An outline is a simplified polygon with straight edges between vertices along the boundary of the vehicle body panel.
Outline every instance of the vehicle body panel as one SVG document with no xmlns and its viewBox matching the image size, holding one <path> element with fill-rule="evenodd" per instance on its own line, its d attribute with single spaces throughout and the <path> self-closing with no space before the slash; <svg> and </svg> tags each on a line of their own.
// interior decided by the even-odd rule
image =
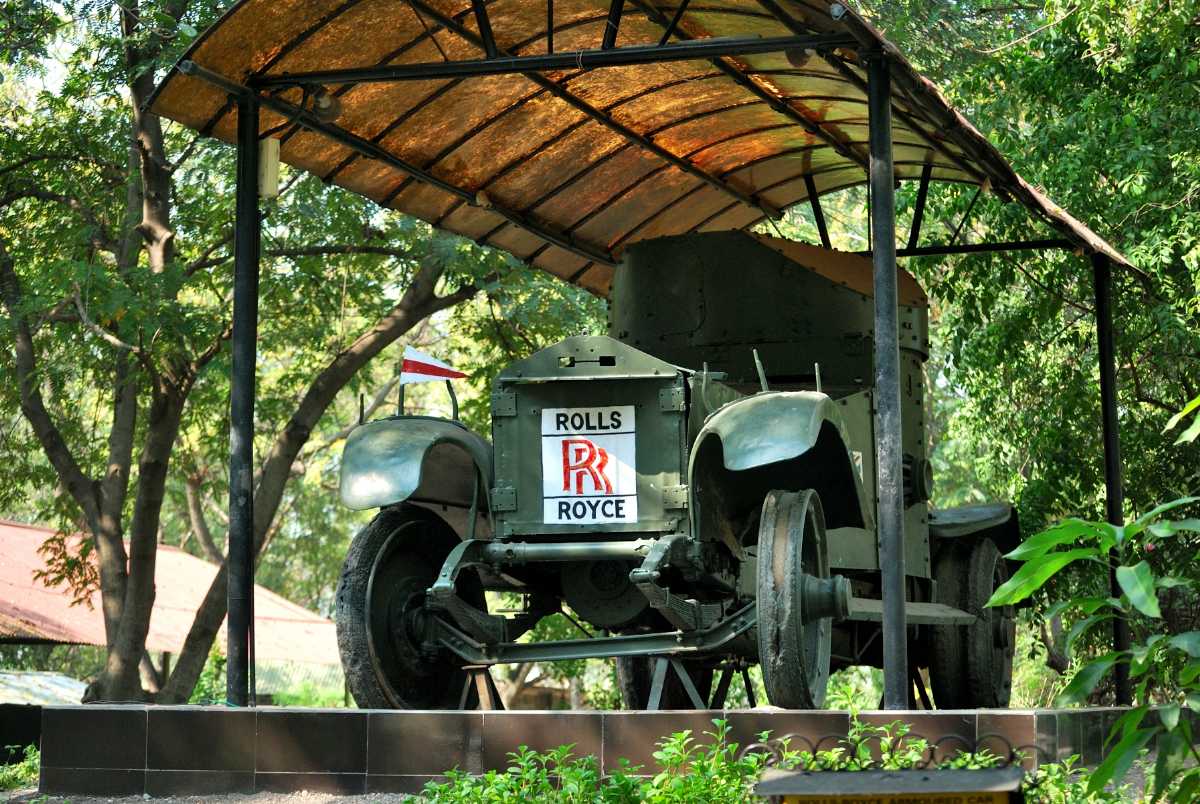
<svg viewBox="0 0 1200 804">
<path fill-rule="evenodd" d="M 343 504 L 355 510 L 384 507 L 406 501 L 437 503 L 459 507 L 470 507 L 476 471 L 480 479 L 477 503 L 487 511 L 486 496 L 492 474 L 491 448 L 486 440 L 454 421 L 429 417 L 399 416 L 365 423 L 354 429 L 347 438 L 342 458 L 340 488 Z"/>
</svg>

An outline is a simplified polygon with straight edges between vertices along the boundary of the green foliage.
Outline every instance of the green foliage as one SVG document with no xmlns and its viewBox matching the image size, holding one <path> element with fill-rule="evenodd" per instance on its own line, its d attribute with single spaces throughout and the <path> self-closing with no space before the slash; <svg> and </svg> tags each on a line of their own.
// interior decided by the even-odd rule
<svg viewBox="0 0 1200 804">
<path fill-rule="evenodd" d="M 581 804 L 595 801 L 602 782 L 595 757 L 576 758 L 572 754 L 572 744 L 539 754 L 523 746 L 509 754 L 509 767 L 503 772 L 491 771 L 479 777 L 459 770 L 448 770 L 445 782 L 429 782 L 422 793 L 425 800 L 439 804 L 454 804 L 472 802 L 487 802 L 491 804 L 525 804 L 534 800 L 551 804 Z M 615 801 L 622 799 L 601 799 Z"/>
<path fill-rule="evenodd" d="M 688 729 L 661 739 L 653 755 L 655 767 L 650 770 L 621 759 L 618 770 L 602 776 L 595 756 L 576 757 L 570 744 L 538 754 L 525 746 L 509 754 L 509 766 L 503 771 L 490 771 L 478 777 L 457 769 L 446 772 L 444 781 L 427 783 L 422 799 L 437 804 L 487 803 L 492 804 L 525 804 L 530 801 L 564 804 L 599 802 L 606 804 L 730 804 L 754 799 L 753 789 L 768 761 L 767 753 L 742 749 L 729 739 L 728 723 L 714 719 L 714 730 L 706 733 L 707 741 L 696 741 Z M 794 749 L 786 737 L 777 740 L 772 766 L 792 770 L 823 771 L 855 771 L 871 769 L 910 770 L 927 768 L 933 748 L 924 739 L 910 736 L 910 726 L 900 721 L 877 727 L 852 718 L 849 735 L 835 747 L 814 752 Z M 1022 789 L 1027 801 L 1039 804 L 1097 804 L 1127 800 L 1115 792 L 1087 792 L 1087 777 L 1075 767 L 1075 757 L 1060 764 L 1044 765 L 1026 777 Z M 985 750 L 976 753 L 960 752 L 936 764 L 939 769 L 983 769 L 1001 766 L 1003 759 Z M 768 743 L 770 732 L 758 734 L 758 743 Z"/>
<path fill-rule="evenodd" d="M 863 708 L 873 708 L 882 696 L 882 673 L 880 669 L 863 665 L 842 668 L 830 674 L 826 691 L 825 708 L 832 710 L 841 710 L 856 714 Z"/>
<path fill-rule="evenodd" d="M 311 680 L 306 680 L 288 689 L 276 692 L 273 697 L 273 704 L 280 706 L 314 708 L 339 708 L 345 706 L 345 692 L 341 689 L 329 687 L 320 687 Z"/>
<path fill-rule="evenodd" d="M 1169 635 L 1163 631 L 1160 593 L 1192 589 L 1195 580 L 1155 572 L 1150 559 L 1158 560 L 1160 545 L 1183 534 L 1189 551 L 1195 551 L 1193 534 L 1200 533 L 1200 519 L 1167 520 L 1164 515 L 1200 502 L 1200 498 L 1187 497 L 1164 504 L 1122 526 L 1071 519 L 1030 538 L 1007 557 L 1024 562 L 1011 579 L 997 590 L 987 605 L 1011 605 L 1025 599 L 1048 583 L 1054 575 L 1075 560 L 1086 559 L 1103 580 L 1111 567 L 1122 593 L 1120 597 L 1074 596 L 1055 604 L 1050 613 L 1072 615 L 1076 621 L 1067 640 L 1068 652 L 1083 635 L 1119 616 L 1129 621 L 1132 632 L 1143 637 L 1127 651 L 1112 651 L 1079 663 L 1073 676 L 1056 700 L 1059 705 L 1079 704 L 1088 700 L 1117 667 L 1125 666 L 1134 684 L 1135 706 L 1115 724 L 1108 738 L 1105 758 L 1086 783 L 1088 792 L 1097 793 L 1112 781 L 1122 779 L 1142 751 L 1153 739 L 1158 739 L 1152 798 L 1157 801 L 1171 790 L 1195 790 L 1200 784 L 1200 769 L 1191 762 L 1198 759 L 1189 718 L 1180 717 L 1182 707 L 1200 713 L 1200 630 Z M 1154 703 L 1161 707 L 1151 716 Z"/>
<path fill-rule="evenodd" d="M 26 788 L 36 786 L 38 781 L 40 765 L 40 753 L 37 746 L 29 745 L 24 748 L 23 758 L 19 762 L 0 766 L 0 790 L 10 790 Z M 8 749 L 16 749 L 13 745 Z"/>
<path fill-rule="evenodd" d="M 1077 757 L 1071 757 L 1060 763 L 1042 765 L 1026 776 L 1022 789 L 1027 804 L 1118 804 L 1131 800 L 1124 793 L 1100 789 L 1094 791 L 1089 788 L 1089 775 L 1077 766 Z"/>
<path fill-rule="evenodd" d="M 208 655 L 203 669 L 189 699 L 189 703 L 196 704 L 217 704 L 226 702 L 227 685 L 226 680 L 226 657 L 215 644 Z"/>
</svg>

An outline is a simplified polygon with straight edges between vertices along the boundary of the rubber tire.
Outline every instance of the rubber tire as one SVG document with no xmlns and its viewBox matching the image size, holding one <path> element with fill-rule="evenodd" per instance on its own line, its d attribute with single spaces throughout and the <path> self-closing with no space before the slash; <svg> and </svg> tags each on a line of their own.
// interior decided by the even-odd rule
<svg viewBox="0 0 1200 804">
<path fill-rule="evenodd" d="M 1013 660 L 1015 655 L 1015 619 L 1012 607 L 987 608 L 986 604 L 996 589 L 1009 579 L 1007 566 L 997 546 L 989 539 L 979 539 L 971 552 L 968 574 L 968 610 L 979 618 L 979 622 L 966 628 L 967 681 L 971 700 L 976 708 L 1007 708 L 1011 697 Z M 998 631 L 1002 628 L 1007 632 L 1001 639 L 1003 644 L 997 644 Z"/>
<path fill-rule="evenodd" d="M 931 626 L 929 677 L 931 691 L 935 705 L 940 709 L 972 709 L 966 680 L 965 628 L 961 626 L 936 626 Z M 964 608 L 965 598 L 964 570 L 969 563 L 969 545 L 952 542 L 943 546 L 936 556 L 934 570 L 938 602 L 956 608 Z"/>
<path fill-rule="evenodd" d="M 760 666 L 769 704 L 786 709 L 821 709 L 824 703 L 831 663 L 832 623 L 827 619 L 803 623 L 800 573 L 805 570 L 817 577 L 829 577 L 824 515 L 819 496 L 812 489 L 798 492 L 772 491 L 765 497 L 760 520 L 756 588 L 758 618 L 757 637 Z M 781 577 L 775 577 L 776 566 L 773 555 L 782 526 L 790 530 L 795 512 L 803 512 L 798 551 L 785 548 Z M 811 563 L 805 565 L 806 553 Z M 809 529 L 810 514 L 813 528 Z"/>
<path fill-rule="evenodd" d="M 995 542 L 981 537 L 962 544 L 949 544 L 939 553 L 934 575 L 938 585 L 938 601 L 977 615 L 977 622 L 968 626 L 932 626 L 930 673 L 930 683 L 935 704 L 940 709 L 1006 708 L 1011 698 L 1012 666 L 1015 653 L 1015 620 L 1010 607 L 990 609 L 985 606 L 997 586 L 1007 579 L 1007 567 Z M 1003 646 L 995 644 L 1000 627 L 1007 632 Z"/>
<path fill-rule="evenodd" d="M 652 665 L 648 657 L 616 657 L 617 683 L 624 707 L 628 710 L 645 710 L 648 703 L 652 679 Z M 668 667 L 660 705 L 661 710 L 692 710 L 696 709 L 676 672 Z M 714 672 L 712 668 L 697 666 L 689 662 L 683 662 L 684 666 L 689 672 L 699 694 L 706 702 L 710 700 Z"/>
<path fill-rule="evenodd" d="M 337 638 L 348 689 L 360 708 L 385 709 L 458 709 L 467 676 L 457 658 L 446 652 L 431 662 L 413 649 L 401 655 L 391 643 L 380 647 L 381 652 L 395 652 L 395 656 L 379 660 L 388 666 L 377 666 L 369 632 L 367 596 L 376 561 L 386 545 L 390 557 L 378 566 L 381 575 L 389 572 L 394 586 L 408 599 L 431 586 L 451 550 L 460 542 L 456 534 L 439 516 L 424 508 L 406 503 L 381 510 L 354 538 L 345 559 L 336 594 L 336 626 Z M 458 592 L 465 600 L 480 607 L 484 605 L 482 589 L 475 573 L 465 572 L 459 577 Z M 393 534 L 404 541 L 388 545 Z M 467 705 L 478 700 L 472 695 Z M 397 532 L 409 528 L 410 534 Z M 389 609 L 395 604 L 388 598 Z"/>
</svg>

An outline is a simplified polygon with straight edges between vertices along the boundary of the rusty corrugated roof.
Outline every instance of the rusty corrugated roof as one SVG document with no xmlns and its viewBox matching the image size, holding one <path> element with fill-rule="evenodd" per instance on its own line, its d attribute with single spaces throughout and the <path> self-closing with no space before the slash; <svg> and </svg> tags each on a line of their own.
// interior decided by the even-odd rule
<svg viewBox="0 0 1200 804">
<path fill-rule="evenodd" d="M 0 520 L 0 641 L 18 642 L 29 641 L 100 645 L 106 644 L 99 591 L 90 596 L 91 605 L 72 605 L 72 595 L 63 587 L 49 588 L 33 576 L 46 565 L 38 550 L 54 530 Z M 217 571 L 216 566 L 169 545 L 158 546 L 155 577 L 156 594 L 146 646 L 149 651 L 180 653 L 196 612 Z M 290 661 L 335 665 L 340 664 L 334 623 L 260 586 L 255 586 L 256 659 Z M 225 645 L 223 625 L 216 644 Z"/>
<path fill-rule="evenodd" d="M 629 243 L 651 237 L 754 226 L 767 214 L 808 199 L 810 184 L 818 195 L 867 182 L 866 74 L 861 54 L 881 48 L 892 57 L 893 139 L 897 179 L 916 180 L 928 164 L 932 180 L 986 185 L 1003 198 L 1017 201 L 1086 251 L 1102 251 L 1121 264 L 1129 264 L 1112 247 L 1017 175 L 999 152 L 864 19 L 849 9 L 835 20 L 829 4 L 788 0 L 693 0 L 679 18 L 674 40 L 843 34 L 855 45 L 829 50 L 753 55 L 590 69 L 332 86 L 342 105 L 335 126 L 435 178 L 441 187 L 419 179 L 385 159 L 369 158 L 274 111 L 263 109 L 260 132 L 282 139 L 282 160 L 388 206 L 499 249 L 600 294 L 607 293 L 613 263 Z M 241 0 L 194 44 L 184 58 L 239 84 L 310 71 L 476 59 L 483 55 L 470 0 Z M 176 68 L 167 76 L 151 103 L 154 112 L 226 141 L 236 140 L 236 108 L 223 91 Z M 484 0 L 500 55 L 534 55 L 547 51 L 546 3 L 541 0 Z M 599 48 L 611 4 L 606 0 L 553 0 L 555 53 Z M 661 0 L 627 0 L 615 46 L 655 45 L 681 6 Z M 273 88 L 278 97 L 302 105 L 306 97 L 301 88 Z"/>
</svg>

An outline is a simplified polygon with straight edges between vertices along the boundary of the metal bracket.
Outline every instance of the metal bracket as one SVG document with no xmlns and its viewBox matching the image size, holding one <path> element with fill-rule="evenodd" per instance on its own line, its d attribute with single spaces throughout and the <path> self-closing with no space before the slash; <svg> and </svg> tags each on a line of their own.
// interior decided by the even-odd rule
<svg viewBox="0 0 1200 804">
<path fill-rule="evenodd" d="M 500 512 L 515 511 L 517 508 L 517 500 L 516 489 L 512 487 L 495 487 L 490 490 L 491 507 L 493 511 Z"/>
<path fill-rule="evenodd" d="M 510 417 L 517 415 L 517 409 L 516 396 L 515 392 L 505 391 L 494 391 L 491 396 L 491 415 L 494 417 Z"/>
<path fill-rule="evenodd" d="M 688 504 L 688 485 L 675 485 L 663 487 L 663 505 L 664 509 L 686 509 Z"/>
<path fill-rule="evenodd" d="M 659 395 L 659 407 L 662 412 L 682 412 L 685 408 L 685 395 L 683 387 L 679 386 L 671 386 L 660 390 Z"/>
</svg>

